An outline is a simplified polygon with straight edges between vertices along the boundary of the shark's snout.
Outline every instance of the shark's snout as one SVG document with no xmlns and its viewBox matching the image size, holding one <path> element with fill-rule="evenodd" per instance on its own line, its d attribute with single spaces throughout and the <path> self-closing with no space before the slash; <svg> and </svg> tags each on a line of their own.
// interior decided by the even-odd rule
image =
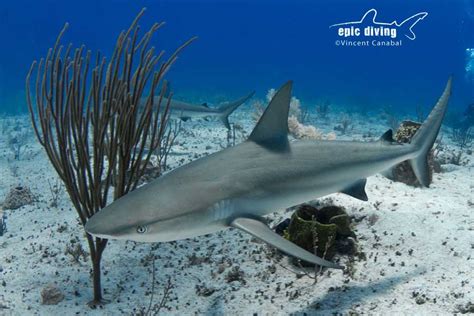
<svg viewBox="0 0 474 316">
<path fill-rule="evenodd" d="M 99 235 L 103 235 L 104 231 L 101 228 L 102 224 L 101 226 L 100 221 L 98 221 L 95 215 L 87 220 L 85 227 L 86 232 L 90 234 L 91 235 L 99 237 Z"/>
<path fill-rule="evenodd" d="M 88 219 L 84 227 L 87 233 L 95 237 L 107 239 L 125 239 L 133 240 L 137 230 L 136 226 L 133 222 L 127 215 L 123 208 L 121 209 L 121 205 L 115 202 L 101 210 Z"/>
<path fill-rule="evenodd" d="M 85 228 L 86 232 L 95 237 L 106 238 L 113 238 L 116 232 L 116 227 L 106 224 L 111 222 L 104 210 L 101 211 L 92 216 L 86 223 Z"/>
</svg>

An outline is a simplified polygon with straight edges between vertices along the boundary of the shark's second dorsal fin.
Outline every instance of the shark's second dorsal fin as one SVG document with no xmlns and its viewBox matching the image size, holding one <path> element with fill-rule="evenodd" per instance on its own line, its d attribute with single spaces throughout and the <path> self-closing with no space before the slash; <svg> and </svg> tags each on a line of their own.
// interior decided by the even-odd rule
<svg viewBox="0 0 474 316">
<path fill-rule="evenodd" d="M 382 142 L 386 142 L 390 143 L 394 142 L 393 136 L 393 132 L 392 129 L 390 129 L 384 133 L 380 138 L 379 140 Z"/>
<path fill-rule="evenodd" d="M 248 139 L 271 150 L 280 151 L 285 151 L 289 149 L 288 138 L 288 117 L 292 86 L 292 81 L 288 81 L 278 90 L 270 102 Z"/>
</svg>

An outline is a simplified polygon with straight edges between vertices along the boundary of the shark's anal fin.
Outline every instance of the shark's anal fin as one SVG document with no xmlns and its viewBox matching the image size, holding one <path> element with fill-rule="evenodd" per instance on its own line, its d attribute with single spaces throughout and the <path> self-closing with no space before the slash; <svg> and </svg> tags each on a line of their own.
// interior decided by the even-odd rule
<svg viewBox="0 0 474 316">
<path fill-rule="evenodd" d="M 265 242 L 290 255 L 305 261 L 322 266 L 331 268 L 342 269 L 344 268 L 339 265 L 323 259 L 309 252 L 284 238 L 274 232 L 264 223 L 258 219 L 247 217 L 240 217 L 234 219 L 230 224 L 230 226 L 240 229 Z"/>
<path fill-rule="evenodd" d="M 366 179 L 360 179 L 345 189 L 340 192 L 343 193 L 360 200 L 364 201 L 368 201 L 368 199 L 367 195 L 365 191 Z"/>
<path fill-rule="evenodd" d="M 280 88 L 273 97 L 248 139 L 270 150 L 284 152 L 289 150 L 288 135 L 288 118 L 292 86 L 292 81 L 289 81 Z"/>
</svg>

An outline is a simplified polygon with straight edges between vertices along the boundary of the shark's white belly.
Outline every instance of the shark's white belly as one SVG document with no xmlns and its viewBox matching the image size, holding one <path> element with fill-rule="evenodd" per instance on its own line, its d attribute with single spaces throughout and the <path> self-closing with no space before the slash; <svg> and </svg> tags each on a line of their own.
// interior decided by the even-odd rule
<svg viewBox="0 0 474 316">
<path fill-rule="evenodd" d="M 212 233 L 227 228 L 230 221 L 235 215 L 235 203 L 231 200 L 222 200 L 202 211 L 192 212 L 163 221 L 160 225 L 164 227 L 152 236 L 150 241 L 155 242 L 159 242 L 172 241 L 195 237 Z"/>
<path fill-rule="evenodd" d="M 288 201 L 273 197 L 257 199 L 243 197 L 243 198 L 224 200 L 219 201 L 205 210 L 200 212 L 191 212 L 178 217 L 163 221 L 160 225 L 164 228 L 151 236 L 149 241 L 154 242 L 162 242 L 179 240 L 214 233 L 229 227 L 230 222 L 237 217 L 248 216 L 262 216 L 275 211 L 287 208 Z M 174 228 L 172 230 L 168 229 L 170 227 Z"/>
</svg>

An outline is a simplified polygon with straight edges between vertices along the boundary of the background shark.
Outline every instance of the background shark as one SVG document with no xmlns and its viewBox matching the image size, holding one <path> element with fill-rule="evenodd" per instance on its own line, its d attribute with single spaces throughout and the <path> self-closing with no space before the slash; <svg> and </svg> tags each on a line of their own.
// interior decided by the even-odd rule
<svg viewBox="0 0 474 316">
<path fill-rule="evenodd" d="M 227 102 L 220 105 L 216 107 L 210 107 L 205 104 L 199 105 L 192 104 L 177 100 L 173 99 L 170 100 L 170 106 L 171 116 L 177 118 L 181 119 L 185 121 L 189 119 L 196 118 L 203 118 L 216 117 L 224 124 L 227 129 L 230 129 L 230 126 L 228 118 L 237 108 L 248 100 L 253 96 L 255 92 L 251 92 L 246 96 L 232 102 Z M 167 104 L 168 99 L 163 97 L 162 104 Z"/>
<path fill-rule="evenodd" d="M 327 141 L 300 141 L 290 143 L 288 139 L 288 116 L 292 82 L 284 84 L 273 98 L 246 142 L 196 160 L 169 173 L 115 201 L 89 219 L 85 227 L 87 232 L 97 237 L 148 242 L 161 242 L 193 237 L 214 232 L 229 227 L 238 228 L 293 256 L 312 263 L 332 268 L 341 268 L 341 266 L 318 257 L 274 233 L 264 222 L 261 216 L 315 199 L 336 192 L 342 192 L 363 200 L 367 200 L 364 188 L 367 177 L 387 169 L 405 160 L 409 160 L 421 184 L 428 186 L 427 160 L 426 156 L 435 141 L 445 113 L 451 89 L 451 79 L 449 79 L 443 94 L 429 116 L 420 128 L 410 144 L 400 144 L 392 142 L 391 131 L 386 132 L 378 142 Z"/>
</svg>

